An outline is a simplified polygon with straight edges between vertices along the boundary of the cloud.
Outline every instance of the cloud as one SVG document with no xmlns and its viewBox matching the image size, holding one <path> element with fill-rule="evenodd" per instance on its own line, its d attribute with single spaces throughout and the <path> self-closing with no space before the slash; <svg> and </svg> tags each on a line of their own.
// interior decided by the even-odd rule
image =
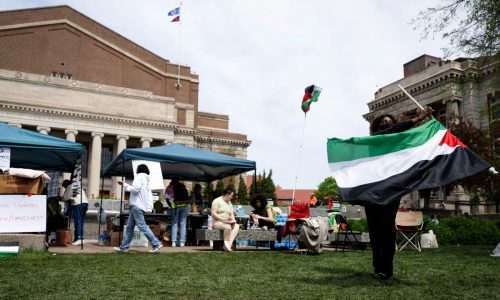
<svg viewBox="0 0 500 300">
<path fill-rule="evenodd" d="M 96 1 L 0 1 L 0 10 L 61 4 L 65 3 L 145 48 L 173 62 L 187 65 L 200 76 L 199 108 L 203 111 L 230 115 L 230 131 L 247 134 L 252 143 L 248 151 L 248 158 L 256 161 L 259 171 L 272 169 L 275 183 L 287 188 L 293 188 L 298 169 L 297 188 L 315 188 L 329 174 L 326 156 L 326 139 L 333 136 L 346 138 L 368 134 L 368 124 L 361 116 L 368 112 L 367 102 L 372 100 L 377 89 L 403 77 L 403 64 L 425 53 L 440 56 L 443 42 L 435 40 L 419 42 L 419 33 L 414 31 L 408 23 L 422 9 L 434 5 L 439 1 L 336 1 L 320 0 L 314 1 L 286 0 L 264 1 L 224 0 L 184 1 L 181 14 L 182 24 L 171 23 L 166 13 L 178 5 L 176 1 Z M 304 87 L 315 83 L 323 88 L 320 100 L 312 105 L 306 119 L 300 166 L 298 162 L 304 119 L 300 106 Z M 181 56 L 178 52 L 179 26 L 182 25 Z"/>
</svg>

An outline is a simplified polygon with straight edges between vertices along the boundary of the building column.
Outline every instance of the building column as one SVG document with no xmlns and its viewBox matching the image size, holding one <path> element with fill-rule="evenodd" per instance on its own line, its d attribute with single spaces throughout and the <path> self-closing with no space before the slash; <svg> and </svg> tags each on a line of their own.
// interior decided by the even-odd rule
<svg viewBox="0 0 500 300">
<path fill-rule="evenodd" d="M 461 117 L 459 107 L 459 101 L 457 100 L 449 100 L 447 101 L 446 102 L 446 117 L 447 123 L 449 123 L 449 119 L 450 117 L 454 117 L 454 124 L 457 125 L 459 124 L 460 120 L 459 118 Z"/>
<path fill-rule="evenodd" d="M 118 135 L 116 136 L 117 144 L 116 151 L 116 155 L 118 155 L 125 149 L 126 149 L 127 140 L 129 139 L 129 136 L 123 135 Z M 121 180 L 121 177 L 114 176 L 112 179 L 112 188 L 116 197 L 119 199 L 121 194 L 122 186 L 118 185 L 117 181 Z"/>
<path fill-rule="evenodd" d="M 48 134 L 51 130 L 51 128 L 50 127 L 42 126 L 37 126 L 37 128 L 36 128 L 39 133 L 43 134 L 48 135 Z"/>
<path fill-rule="evenodd" d="M 166 138 L 163 142 L 164 145 L 172 144 L 172 141 L 167 139 Z"/>
<path fill-rule="evenodd" d="M 154 140 L 151 138 L 142 137 L 140 140 L 142 144 L 142 148 L 145 148 L 150 147 L 150 143 Z"/>
<path fill-rule="evenodd" d="M 66 139 L 67 141 L 76 142 L 76 136 L 78 133 L 79 132 L 75 129 L 65 129 Z M 69 180 L 71 177 L 71 173 L 63 173 L 63 180 Z"/>
<path fill-rule="evenodd" d="M 22 124 L 16 123 L 8 123 L 8 125 L 17 127 L 18 128 L 22 128 Z"/>
<path fill-rule="evenodd" d="M 101 166 L 102 140 L 104 133 L 96 132 L 91 132 L 92 140 L 90 150 L 90 160 L 88 176 L 88 191 L 87 195 L 91 197 L 97 198 L 99 195 L 99 189 Z"/>
</svg>

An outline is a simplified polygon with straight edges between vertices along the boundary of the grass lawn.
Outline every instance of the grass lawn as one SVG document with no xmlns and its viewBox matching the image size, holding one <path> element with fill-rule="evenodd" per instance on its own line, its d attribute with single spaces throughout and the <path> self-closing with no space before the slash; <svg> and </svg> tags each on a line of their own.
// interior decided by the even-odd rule
<svg viewBox="0 0 500 300">
<path fill-rule="evenodd" d="M 413 251 L 397 252 L 395 259 L 395 279 L 382 281 L 373 277 L 371 263 L 371 251 L 341 252 L 326 252 L 317 256 L 302 255 L 283 252 L 261 251 L 257 252 L 243 251 L 229 254 L 216 252 L 196 253 L 169 253 L 57 254 L 34 252 L 25 252 L 16 257 L 0 258 L 0 299 L 218 299 L 404 299 L 500 299 L 500 258 L 489 257 L 490 246 L 446 246 L 420 253 Z"/>
</svg>

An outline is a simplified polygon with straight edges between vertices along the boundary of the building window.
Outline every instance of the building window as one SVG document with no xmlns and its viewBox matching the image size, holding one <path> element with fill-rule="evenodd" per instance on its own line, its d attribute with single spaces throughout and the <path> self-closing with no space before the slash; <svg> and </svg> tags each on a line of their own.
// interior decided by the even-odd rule
<svg viewBox="0 0 500 300">
<path fill-rule="evenodd" d="M 111 144 L 102 144 L 101 153 L 101 171 L 111 162 L 113 154 L 113 145 Z M 112 177 L 108 175 L 104 177 L 106 178 L 110 178 Z"/>
<path fill-rule="evenodd" d="M 496 94 L 494 98 L 493 96 L 491 99 L 491 121 L 499 121 L 500 119 L 500 94 Z"/>
<path fill-rule="evenodd" d="M 51 77 L 57 77 L 58 76 L 58 72 L 52 71 L 51 73 Z"/>
</svg>

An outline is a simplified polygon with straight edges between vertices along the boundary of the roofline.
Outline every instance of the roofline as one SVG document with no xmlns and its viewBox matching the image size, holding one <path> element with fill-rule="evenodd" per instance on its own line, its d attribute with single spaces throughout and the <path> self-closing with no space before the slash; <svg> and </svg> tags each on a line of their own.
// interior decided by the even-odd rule
<svg viewBox="0 0 500 300">
<path fill-rule="evenodd" d="M 56 5 L 54 6 L 48 6 L 28 8 L 10 10 L 0 11 L 0 14 L 8 13 L 13 12 L 17 12 L 37 10 L 51 9 L 62 8 L 67 8 L 93 22 L 101 26 L 129 42 L 137 46 L 143 50 L 159 58 L 167 63 L 172 64 L 169 60 L 164 58 L 157 54 L 145 48 L 139 44 L 124 36 L 120 34 L 92 18 L 79 11 L 68 5 Z M 184 65 L 182 66 L 189 67 Z"/>
</svg>

